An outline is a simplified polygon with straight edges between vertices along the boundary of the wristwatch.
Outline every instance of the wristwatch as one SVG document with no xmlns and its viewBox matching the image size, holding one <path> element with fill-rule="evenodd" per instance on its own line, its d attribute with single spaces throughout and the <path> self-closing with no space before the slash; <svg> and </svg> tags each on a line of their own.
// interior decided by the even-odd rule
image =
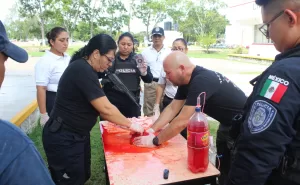
<svg viewBox="0 0 300 185">
<path fill-rule="evenodd" d="M 156 135 L 153 139 L 153 141 L 152 141 L 155 146 L 160 146 L 158 137 Z"/>
</svg>

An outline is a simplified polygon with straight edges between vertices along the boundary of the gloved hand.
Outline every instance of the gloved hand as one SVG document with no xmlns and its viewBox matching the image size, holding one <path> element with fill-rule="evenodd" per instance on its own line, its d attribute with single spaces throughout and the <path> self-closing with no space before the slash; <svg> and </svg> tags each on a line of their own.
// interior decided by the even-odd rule
<svg viewBox="0 0 300 185">
<path fill-rule="evenodd" d="M 49 117 L 47 113 L 47 112 L 43 114 L 41 114 L 40 120 L 40 124 L 43 128 L 45 124 L 48 120 L 49 118 Z"/>
<path fill-rule="evenodd" d="M 155 135 L 151 133 L 147 136 L 143 136 L 137 137 L 133 140 L 133 144 L 140 147 L 146 147 L 150 148 L 157 147 L 153 144 L 153 140 L 155 136 Z"/>
<path fill-rule="evenodd" d="M 146 61 L 141 54 L 137 54 L 136 56 L 135 54 L 135 58 L 137 65 L 138 70 L 139 68 L 140 73 L 142 76 L 146 76 L 147 74 L 147 66 L 148 66 Z"/>
<path fill-rule="evenodd" d="M 146 132 L 150 134 L 154 134 L 156 132 L 151 128 L 147 129 Z"/>
<path fill-rule="evenodd" d="M 144 131 L 144 130 L 143 126 L 138 123 L 132 122 L 132 123 L 129 129 L 132 131 L 140 133 L 143 133 Z"/>
<path fill-rule="evenodd" d="M 154 104 L 154 109 L 153 110 L 154 114 L 155 114 L 159 116 L 160 115 L 160 111 L 159 104 Z"/>
</svg>

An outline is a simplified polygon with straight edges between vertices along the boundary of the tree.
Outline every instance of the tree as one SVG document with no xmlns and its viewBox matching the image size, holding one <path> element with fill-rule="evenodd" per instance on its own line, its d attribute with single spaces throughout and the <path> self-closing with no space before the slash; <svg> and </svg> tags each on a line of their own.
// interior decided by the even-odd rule
<svg viewBox="0 0 300 185">
<path fill-rule="evenodd" d="M 124 24 L 127 23 L 128 25 L 128 20 L 129 18 L 127 14 L 126 15 L 127 9 L 126 11 L 124 4 L 120 1 L 122 0 L 107 0 L 106 5 L 106 12 L 108 15 L 106 18 L 106 25 L 108 25 L 110 30 L 110 34 L 113 34 L 113 31 L 116 32 L 120 31 Z"/>
<path fill-rule="evenodd" d="M 60 25 L 66 29 L 69 33 L 71 39 L 69 40 L 72 40 L 72 36 L 73 32 L 77 25 L 79 15 L 81 12 L 82 8 L 81 8 L 84 4 L 84 0 L 46 0 L 44 4 L 51 6 L 51 15 L 55 20 L 58 26 L 59 25 Z"/>
<path fill-rule="evenodd" d="M 221 35 L 225 32 L 225 28 L 228 23 L 225 17 L 219 13 L 220 8 L 224 8 L 226 6 L 218 0 L 205 0 L 197 1 L 196 5 L 192 0 L 188 0 L 183 3 L 178 2 L 179 4 L 179 8 L 174 5 L 175 7 L 168 10 L 168 15 L 173 18 L 173 20 L 179 22 L 179 30 L 183 33 L 185 38 L 191 38 L 199 41 L 199 37 L 203 38 L 205 36 L 209 35 L 213 35 L 217 37 Z"/>
<path fill-rule="evenodd" d="M 206 53 L 209 53 L 209 49 L 212 45 L 216 43 L 216 39 L 217 40 L 215 35 L 208 33 L 207 34 L 201 35 L 198 37 L 198 42 L 200 42 L 200 45 L 206 49 Z"/>
<path fill-rule="evenodd" d="M 93 37 L 97 27 L 103 26 L 106 18 L 103 16 L 104 12 L 104 8 L 103 8 L 105 4 L 105 0 L 85 0 L 83 5 L 82 8 L 83 10 L 79 16 L 79 17 L 81 20 L 82 21 L 89 23 L 88 24 L 89 30 L 87 30 L 87 34 L 89 32 L 91 38 Z M 83 28 L 82 25 L 81 28 Z M 78 28 L 77 31 L 79 30 Z"/>
<path fill-rule="evenodd" d="M 128 32 L 132 31 L 131 30 L 130 27 L 130 23 L 133 16 L 132 14 L 135 12 L 133 12 L 134 10 L 134 0 L 130 0 L 128 10 L 128 20 L 126 20 L 125 24 L 126 24 L 128 28 Z"/>
<path fill-rule="evenodd" d="M 35 18 L 35 16 L 38 20 L 39 21 L 42 38 L 42 44 L 45 45 L 45 24 L 47 16 L 48 11 L 47 9 L 48 7 L 44 4 L 44 0 L 19 0 L 20 4 L 19 9 L 18 9 L 21 16 L 25 18 Z"/>
<path fill-rule="evenodd" d="M 73 33 L 73 39 L 78 40 L 84 41 L 88 41 L 91 37 L 90 33 L 91 29 L 89 23 L 85 21 L 80 21 L 77 26 Z M 92 33 L 98 33 L 96 34 L 103 33 L 107 33 L 107 31 L 100 28 L 101 27 L 96 26 L 94 27 L 93 28 Z"/>
<path fill-rule="evenodd" d="M 167 0 L 165 1 L 166 5 L 166 11 L 167 15 L 173 19 L 173 23 L 175 24 L 179 24 L 177 23 L 184 18 L 187 11 L 186 6 L 188 3 L 187 1 L 175 0 Z"/>
<path fill-rule="evenodd" d="M 140 2 L 140 4 L 135 5 L 135 16 L 140 19 L 142 19 L 143 22 L 146 27 L 146 31 L 147 37 L 149 34 L 149 27 L 151 23 L 155 23 L 154 24 L 155 27 L 157 24 L 165 19 L 167 15 L 166 10 L 166 5 L 164 1 L 165 0 L 148 0 Z"/>
</svg>

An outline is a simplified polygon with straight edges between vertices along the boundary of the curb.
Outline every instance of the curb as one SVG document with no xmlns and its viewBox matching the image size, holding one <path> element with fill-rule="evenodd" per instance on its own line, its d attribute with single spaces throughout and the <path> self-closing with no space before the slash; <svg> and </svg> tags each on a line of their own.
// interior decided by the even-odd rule
<svg viewBox="0 0 300 185">
<path fill-rule="evenodd" d="M 10 121 L 11 122 L 17 126 L 20 127 L 23 122 L 37 109 L 38 105 L 37 100 L 34 100 L 32 103 L 27 106 L 21 111 L 14 116 Z"/>
<path fill-rule="evenodd" d="M 241 54 L 228 54 L 228 56 L 235 57 L 245 58 L 250 59 L 263 60 L 272 62 L 275 60 L 272 58 L 260 57 L 256 56 L 252 56 Z"/>
</svg>

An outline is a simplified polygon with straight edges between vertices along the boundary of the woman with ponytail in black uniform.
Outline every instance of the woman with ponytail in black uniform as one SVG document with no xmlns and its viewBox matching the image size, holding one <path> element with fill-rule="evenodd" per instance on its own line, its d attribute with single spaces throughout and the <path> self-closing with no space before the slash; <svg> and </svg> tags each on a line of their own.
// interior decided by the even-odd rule
<svg viewBox="0 0 300 185">
<path fill-rule="evenodd" d="M 59 82 L 55 104 L 49 119 L 46 124 L 43 131 L 43 143 L 47 158 L 50 171 L 54 182 L 58 185 L 83 185 L 90 177 L 90 166 L 91 162 L 90 143 L 90 131 L 96 123 L 98 115 L 109 121 L 117 124 L 132 131 L 142 133 L 144 130 L 142 126 L 136 123 L 130 121 L 123 116 L 117 108 L 109 102 L 102 89 L 99 82 L 97 72 L 104 72 L 107 68 L 111 66 L 115 56 L 115 52 L 117 47 L 115 42 L 109 35 L 103 34 L 98 34 L 91 39 L 88 44 L 72 56 L 70 63 L 63 74 Z"/>
</svg>

